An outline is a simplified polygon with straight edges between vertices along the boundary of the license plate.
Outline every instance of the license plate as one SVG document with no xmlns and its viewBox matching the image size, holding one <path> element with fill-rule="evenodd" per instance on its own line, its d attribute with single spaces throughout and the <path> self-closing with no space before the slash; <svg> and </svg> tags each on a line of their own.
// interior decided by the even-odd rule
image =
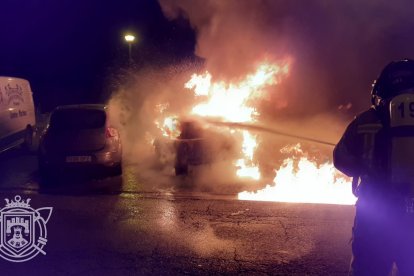
<svg viewBox="0 0 414 276">
<path fill-rule="evenodd" d="M 90 162 L 92 161 L 91 156 L 67 156 L 66 158 L 66 162 L 71 163 L 81 163 Z"/>
</svg>

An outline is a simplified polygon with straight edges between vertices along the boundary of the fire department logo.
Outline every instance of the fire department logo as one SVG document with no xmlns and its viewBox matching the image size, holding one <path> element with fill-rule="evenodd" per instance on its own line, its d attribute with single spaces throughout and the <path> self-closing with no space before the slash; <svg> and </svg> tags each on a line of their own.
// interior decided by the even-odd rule
<svg viewBox="0 0 414 276">
<path fill-rule="evenodd" d="M 30 260 L 40 253 L 46 256 L 46 252 L 43 249 L 47 242 L 47 232 L 46 225 L 52 213 L 53 207 L 45 207 L 37 209 L 30 208 L 30 198 L 24 200 L 17 194 L 13 200 L 5 199 L 6 203 L 5 207 L 0 210 L 0 256 L 4 259 L 13 262 L 22 262 Z"/>
</svg>

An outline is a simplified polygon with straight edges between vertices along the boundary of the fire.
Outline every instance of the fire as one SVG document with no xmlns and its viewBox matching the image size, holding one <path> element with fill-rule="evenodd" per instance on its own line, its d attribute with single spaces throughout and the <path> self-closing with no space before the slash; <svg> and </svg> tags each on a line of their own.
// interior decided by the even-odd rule
<svg viewBox="0 0 414 276">
<path fill-rule="evenodd" d="M 178 137 L 180 133 L 178 127 L 179 122 L 177 117 L 173 116 L 170 116 L 165 118 L 161 121 L 155 121 L 155 123 L 158 128 L 161 132 L 164 137 L 173 138 L 174 138 Z"/>
<path fill-rule="evenodd" d="M 288 64 L 281 65 L 264 63 L 259 65 L 257 70 L 252 74 L 247 75 L 243 80 L 238 83 L 212 82 L 212 77 L 210 73 L 206 72 L 202 75 L 194 74 L 190 80 L 185 85 L 186 88 L 193 90 L 196 97 L 200 98 L 201 102 L 192 108 L 192 114 L 204 117 L 210 117 L 219 118 L 224 121 L 231 122 L 255 122 L 259 114 L 254 106 L 254 100 L 265 97 L 265 89 L 270 86 L 277 84 L 284 75 L 288 74 Z M 247 131 L 241 131 L 243 158 L 236 161 L 237 173 L 238 177 L 248 178 L 259 180 L 261 176 L 258 167 L 254 164 L 253 159 L 254 151 L 257 146 L 256 137 Z"/>
<path fill-rule="evenodd" d="M 253 160 L 254 152 L 257 147 L 256 137 L 251 134 L 247 131 L 242 131 L 243 139 L 242 150 L 244 154 L 244 158 L 237 160 L 236 164 L 238 168 L 237 172 L 237 176 L 247 178 L 245 177 L 251 178 L 255 180 L 259 180 L 261 176 L 258 167 L 253 165 L 254 164 Z"/>
<path fill-rule="evenodd" d="M 193 114 L 205 117 L 217 117 L 230 122 L 255 122 L 258 114 L 256 109 L 252 104 L 252 100 L 265 97 L 264 88 L 275 85 L 280 81 L 281 77 L 288 73 L 288 64 L 281 66 L 265 63 L 260 65 L 255 73 L 246 76 L 246 78 L 237 84 L 232 83 L 228 84 L 225 82 L 212 82 L 212 76 L 207 72 L 202 75 L 194 74 L 190 80 L 185 84 L 185 88 L 192 89 L 197 97 L 207 97 L 207 100 L 201 102 L 192 109 Z"/>
<path fill-rule="evenodd" d="M 213 118 L 224 122 L 235 123 L 245 123 L 254 124 L 258 119 L 260 114 L 256 108 L 257 101 L 266 97 L 267 88 L 276 86 L 289 72 L 289 63 L 278 64 L 262 63 L 255 72 L 246 76 L 241 80 L 237 82 L 213 81 L 212 75 L 208 72 L 201 74 L 194 74 L 184 87 L 193 91 L 196 104 L 192 107 L 190 115 L 208 118 Z M 254 192 L 245 192 L 239 193 L 238 198 L 244 200 L 322 203 L 345 204 L 354 204 L 356 199 L 352 194 L 351 183 L 349 179 L 339 174 L 335 169 L 332 162 L 327 161 L 319 163 L 308 158 L 299 144 L 293 147 L 288 147 L 282 150 L 292 153 L 290 158 L 285 159 L 280 167 L 276 170 L 276 176 L 271 184 L 267 185 L 265 189 Z M 242 157 L 235 161 L 236 172 L 238 177 L 254 180 L 260 180 L 261 176 L 259 168 L 255 161 L 254 156 L 258 146 L 257 135 L 245 130 L 231 130 L 233 134 L 240 138 L 242 143 Z M 174 116 L 160 116 L 165 118 L 155 121 L 155 123 L 165 137 L 174 138 L 179 136 L 178 119 Z M 165 105 L 159 105 L 159 114 L 163 114 L 166 109 Z"/>
<path fill-rule="evenodd" d="M 289 202 L 318 203 L 351 205 L 355 204 L 356 199 L 352 192 L 350 179 L 338 174 L 331 162 L 325 162 L 319 165 L 315 162 L 310 160 L 304 156 L 301 156 L 298 161 L 291 158 L 284 159 L 282 166 L 275 172 L 277 173 L 272 185 L 268 185 L 262 190 L 255 192 L 245 192 L 239 193 L 238 198 L 242 200 L 272 201 Z M 303 154 L 299 144 L 291 149 L 302 154 Z"/>
</svg>

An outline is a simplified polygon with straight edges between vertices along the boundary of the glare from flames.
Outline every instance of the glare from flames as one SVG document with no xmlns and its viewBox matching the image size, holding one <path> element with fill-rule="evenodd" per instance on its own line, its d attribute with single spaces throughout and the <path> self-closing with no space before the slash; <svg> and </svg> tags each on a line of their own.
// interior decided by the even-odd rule
<svg viewBox="0 0 414 276">
<path fill-rule="evenodd" d="M 229 83 L 222 81 L 213 82 L 211 74 L 207 71 L 203 74 L 194 74 L 184 87 L 193 91 L 197 104 L 191 109 L 191 114 L 196 116 L 213 118 L 226 122 L 248 123 L 253 124 L 258 120 L 259 113 L 255 106 L 257 101 L 266 97 L 266 88 L 277 85 L 289 72 L 289 63 L 278 64 L 264 63 L 258 66 L 257 71 L 236 83 Z M 238 198 L 244 200 L 321 203 L 346 204 L 354 204 L 356 200 L 351 191 L 351 181 L 338 173 L 331 162 L 320 164 L 310 160 L 303 152 L 299 144 L 289 149 L 294 152 L 303 156 L 299 158 L 287 158 L 276 172 L 276 176 L 272 184 L 261 190 L 254 192 L 245 192 L 239 193 Z M 243 157 L 235 162 L 238 177 L 256 180 L 261 180 L 260 170 L 254 160 L 255 151 L 258 145 L 256 135 L 246 130 L 231 130 L 241 137 Z M 156 122 L 158 128 L 162 131 L 163 135 L 171 138 L 179 135 L 176 117 L 171 116 Z M 161 114 L 164 107 L 160 106 Z"/>
</svg>

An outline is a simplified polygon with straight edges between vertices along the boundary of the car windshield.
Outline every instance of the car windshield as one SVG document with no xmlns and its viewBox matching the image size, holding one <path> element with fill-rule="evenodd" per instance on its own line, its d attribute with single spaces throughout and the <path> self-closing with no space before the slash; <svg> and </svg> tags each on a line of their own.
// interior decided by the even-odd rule
<svg viewBox="0 0 414 276">
<path fill-rule="evenodd" d="M 104 111 L 100 110 L 76 109 L 67 109 L 55 111 L 52 115 L 50 121 L 50 127 L 55 130 L 60 130 L 77 129 L 75 130 L 84 129 L 95 129 L 104 127 L 106 119 L 106 115 Z"/>
</svg>

